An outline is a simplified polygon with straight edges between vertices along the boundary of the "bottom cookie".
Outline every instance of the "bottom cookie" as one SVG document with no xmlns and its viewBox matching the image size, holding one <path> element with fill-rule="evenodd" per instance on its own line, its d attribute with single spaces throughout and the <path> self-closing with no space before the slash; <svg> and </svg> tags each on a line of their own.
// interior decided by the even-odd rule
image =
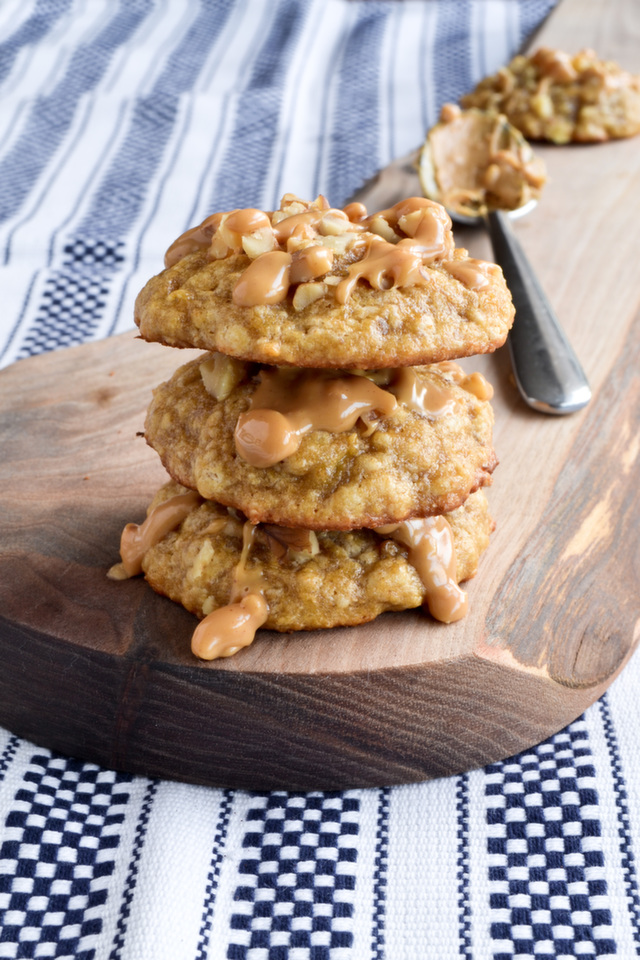
<svg viewBox="0 0 640 960">
<path fill-rule="evenodd" d="M 354 625 L 370 621 L 384 611 L 400 611 L 425 604 L 436 618 L 449 623 L 466 613 L 466 596 L 456 584 L 475 575 L 481 553 L 486 549 L 493 525 L 484 492 L 473 493 L 460 508 L 442 516 L 373 530 L 311 531 L 247 523 L 243 516 L 212 501 L 199 500 L 196 494 L 172 481 L 161 488 L 147 511 L 160 525 L 147 546 L 139 536 L 143 529 L 129 525 L 129 542 L 137 541 L 137 561 L 127 566 L 125 530 L 123 544 L 126 572 L 121 568 L 120 576 L 132 575 L 141 568 L 153 589 L 177 602 L 204 620 L 194 635 L 193 651 L 206 660 L 228 655 L 251 642 L 258 626 L 283 632 Z M 161 503 L 167 512 L 177 507 L 178 513 L 162 521 Z"/>
</svg>

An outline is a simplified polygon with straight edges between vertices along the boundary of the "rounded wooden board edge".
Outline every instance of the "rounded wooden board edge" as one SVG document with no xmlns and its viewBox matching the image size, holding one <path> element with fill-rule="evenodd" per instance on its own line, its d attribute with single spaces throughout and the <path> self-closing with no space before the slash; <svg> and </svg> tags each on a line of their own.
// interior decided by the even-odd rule
<svg viewBox="0 0 640 960">
<path fill-rule="evenodd" d="M 386 786 L 458 774 L 528 749 L 574 720 L 599 697 L 625 664 L 632 649 L 609 678 L 589 687 L 567 688 L 546 677 L 543 671 L 524 668 L 503 651 L 487 647 L 455 661 L 345 675 L 279 675 L 205 670 L 162 662 L 143 646 L 124 658 L 77 646 L 72 655 L 66 642 L 0 621 L 0 659 L 10 667 L 0 674 L 0 725 L 40 746 L 127 773 L 226 788 L 307 790 Z"/>
</svg>

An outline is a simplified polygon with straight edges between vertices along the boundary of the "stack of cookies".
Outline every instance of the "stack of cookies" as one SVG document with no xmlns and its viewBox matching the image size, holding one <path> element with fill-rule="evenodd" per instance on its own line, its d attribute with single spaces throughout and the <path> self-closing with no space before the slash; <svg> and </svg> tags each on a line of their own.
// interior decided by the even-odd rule
<svg viewBox="0 0 640 960">
<path fill-rule="evenodd" d="M 287 194 L 276 212 L 247 209 L 214 215 L 180 237 L 167 251 L 165 271 L 150 280 L 136 300 L 136 320 L 143 338 L 176 347 L 196 347 L 208 351 L 156 389 L 146 419 L 145 434 L 172 478 L 157 494 L 142 525 L 127 524 L 120 547 L 123 561 L 114 575 L 127 576 L 143 571 L 151 586 L 202 618 L 191 643 L 194 654 L 207 660 L 229 655 L 252 642 L 258 627 L 287 631 L 360 624 L 381 613 L 425 606 L 436 619 L 450 623 L 466 614 L 466 596 L 458 584 L 474 575 L 493 526 L 482 487 L 490 482 L 496 460 L 492 444 L 491 388 L 480 374 L 466 374 L 454 359 L 493 350 L 504 342 L 513 319 L 513 306 L 500 269 L 454 248 L 450 219 L 442 206 L 424 198 L 412 198 L 371 216 L 360 203 L 334 210 L 323 197 L 309 203 Z"/>
</svg>

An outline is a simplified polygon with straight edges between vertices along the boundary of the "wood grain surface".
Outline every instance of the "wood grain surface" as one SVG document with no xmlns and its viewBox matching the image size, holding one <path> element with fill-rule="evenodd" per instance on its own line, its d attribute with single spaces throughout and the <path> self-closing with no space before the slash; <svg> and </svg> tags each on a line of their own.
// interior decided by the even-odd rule
<svg viewBox="0 0 640 960">
<path fill-rule="evenodd" d="M 476 579 L 469 584 L 470 615 L 447 627 L 417 612 L 385 615 L 367 626 L 305 634 L 260 633 L 253 646 L 232 658 L 207 664 L 193 660 L 188 647 L 195 618 L 157 595 L 140 579 L 115 584 L 104 575 L 116 558 L 122 524 L 142 518 L 147 501 L 165 477 L 157 459 L 138 436 L 153 387 L 193 354 L 139 342 L 133 334 L 20 362 L 0 373 L 0 663 L 0 724 L 43 746 L 131 772 L 221 786 L 304 789 L 368 786 L 414 781 L 469 769 L 527 748 L 570 722 L 601 694 L 624 665 L 640 637 L 640 543 L 637 504 L 640 472 L 640 287 L 640 139 L 600 145 L 542 148 L 550 179 L 538 209 L 515 227 L 578 352 L 595 394 L 586 411 L 558 419 L 531 412 L 517 397 L 505 351 L 464 363 L 484 373 L 495 385 L 495 443 L 501 462 L 488 497 L 498 526 Z M 633 0 L 564 0 L 535 40 L 573 51 L 586 45 L 638 72 L 640 6 Z M 476 256 L 491 257 L 483 235 L 459 230 L 456 238 Z"/>
</svg>

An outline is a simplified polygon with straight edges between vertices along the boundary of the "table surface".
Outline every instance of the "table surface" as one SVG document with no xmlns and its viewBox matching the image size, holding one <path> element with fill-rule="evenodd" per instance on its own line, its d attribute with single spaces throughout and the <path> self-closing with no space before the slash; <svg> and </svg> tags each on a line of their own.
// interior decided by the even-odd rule
<svg viewBox="0 0 640 960">
<path fill-rule="evenodd" d="M 44 750 L 6 730 L 0 737 L 0 956 L 301 958 L 528 957 L 636 955 L 640 924 L 635 852 L 640 838 L 636 672 L 633 659 L 605 697 L 559 734 L 521 754 L 470 773 L 404 787 L 324 792 L 218 790 L 132 776 Z M 508 59 L 553 4 L 549 3 L 353 3 L 345 0 L 207 5 L 141 2 L 120 9 L 96 0 L 92 3 L 8 4 L 0 12 L 2 107 L 0 234 L 6 303 L 0 330 L 3 363 L 127 330 L 134 293 L 157 267 L 169 239 L 213 209 L 250 204 L 270 208 L 285 189 L 312 196 L 321 190 L 339 204 L 378 168 L 417 144 L 443 101 L 457 98 L 477 79 Z M 496 443 L 503 461 L 495 481 L 510 488 L 520 513 L 502 516 L 492 548 L 500 555 L 518 543 L 521 591 L 537 552 L 554 548 L 575 502 L 580 522 L 562 572 L 581 582 L 582 603 L 617 604 L 602 647 L 605 660 L 636 623 L 639 561 L 632 497 L 615 498 L 621 477 L 629 488 L 637 476 L 639 402 L 634 382 L 640 284 L 629 260 L 638 239 L 638 140 L 590 147 L 543 149 L 551 178 L 537 213 L 517 226 L 519 234 L 574 343 L 595 390 L 590 413 L 560 420 L 535 416 L 517 404 L 503 354 L 482 361 L 511 417 L 497 420 Z M 564 0 L 536 38 L 574 51 L 587 44 L 638 72 L 640 21 L 633 0 Z M 492 614 L 495 636 L 510 634 L 509 593 L 515 586 L 497 561 L 488 573 L 490 592 L 504 596 Z M 584 575 L 590 548 L 610 539 L 610 563 L 596 581 Z M 489 256 L 482 236 L 456 234 L 475 256 Z M 546 608 L 532 604 L 525 615 L 541 630 Z M 34 585 L 34 611 L 48 593 Z M 553 637 L 562 636 L 562 614 L 557 614 Z M 73 691 L 61 709 L 73 715 Z M 6 430 L 5 450 L 18 441 Z"/>
</svg>

